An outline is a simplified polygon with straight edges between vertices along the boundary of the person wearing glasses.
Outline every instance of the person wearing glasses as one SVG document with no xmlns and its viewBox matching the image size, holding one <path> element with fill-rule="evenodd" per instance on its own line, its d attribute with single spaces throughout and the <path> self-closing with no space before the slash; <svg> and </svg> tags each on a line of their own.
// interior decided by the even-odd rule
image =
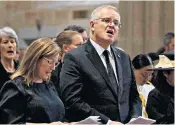
<svg viewBox="0 0 175 125">
<path fill-rule="evenodd" d="M 116 8 L 112 6 L 108 5 L 104 5 L 97 8 L 92 12 L 90 22 L 90 39 L 86 43 L 79 47 L 71 51 L 64 56 L 64 63 L 61 71 L 60 78 L 60 83 L 61 97 L 65 106 L 66 112 L 66 119 L 73 122 L 81 120 L 89 116 L 100 116 L 101 122 L 104 124 L 118 124 L 127 123 L 132 118 L 137 117 L 141 115 L 141 101 L 137 89 L 131 63 L 130 58 L 125 52 L 111 45 L 118 37 L 118 33 L 121 26 L 120 14 Z"/>
<path fill-rule="evenodd" d="M 60 54 L 61 58 L 59 62 L 59 64 L 56 69 L 52 72 L 51 79 L 51 80 L 54 84 L 57 90 L 59 97 L 60 95 L 60 91 L 59 87 L 60 88 L 59 84 L 60 80 L 60 74 L 63 62 L 64 55 L 73 49 L 77 48 L 78 47 L 83 44 L 83 39 L 80 33 L 79 33 L 75 31 L 67 30 L 68 31 L 64 31 L 59 34 L 58 35 L 55 39 L 54 42 L 57 43 L 60 48 Z"/>
<path fill-rule="evenodd" d="M 58 95 L 56 90 L 53 84 L 49 80 L 52 72 L 58 64 L 59 48 L 55 42 L 48 38 L 40 38 L 30 44 L 26 51 L 25 55 L 21 62 L 19 67 L 15 73 L 11 76 L 12 80 L 6 82 L 2 88 L 0 92 L 0 124 L 27 124 L 44 123 L 48 123 L 60 125 L 64 124 L 59 121 L 63 121 L 65 112 L 64 106 Z"/>
<path fill-rule="evenodd" d="M 132 61 L 133 66 L 134 70 L 134 72 L 136 80 L 137 87 L 139 94 L 139 96 L 142 102 L 142 116 L 148 118 L 148 115 L 145 108 L 146 108 L 146 105 L 149 92 L 153 89 L 154 89 L 154 86 L 146 83 L 150 80 L 150 79 L 152 76 L 153 71 L 150 71 L 150 69 L 153 69 L 153 63 L 150 57 L 146 54 L 140 54 L 136 56 L 135 56 L 133 60 Z"/>
</svg>

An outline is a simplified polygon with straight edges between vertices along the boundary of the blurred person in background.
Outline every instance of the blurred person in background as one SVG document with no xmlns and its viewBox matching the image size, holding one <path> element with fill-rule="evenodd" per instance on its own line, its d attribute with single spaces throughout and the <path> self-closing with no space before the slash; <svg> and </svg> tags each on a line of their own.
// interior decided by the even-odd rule
<svg viewBox="0 0 175 125">
<path fill-rule="evenodd" d="M 18 41 L 18 37 L 16 33 L 12 28 L 8 27 L 4 27 L 3 29 L 0 29 L 0 72 L 1 76 L 0 81 L 0 89 L 1 89 L 5 82 L 9 80 L 10 80 L 10 76 L 16 71 L 18 64 L 17 60 L 16 62 L 15 59 L 17 49 Z"/>
<path fill-rule="evenodd" d="M 26 48 L 20 48 L 19 51 L 19 58 L 18 60 L 20 63 L 25 54 L 26 50 Z"/>
<path fill-rule="evenodd" d="M 175 44 L 174 37 L 174 33 L 173 32 L 169 32 L 165 35 L 164 40 L 163 44 L 164 43 L 163 47 L 162 47 L 156 52 L 159 54 L 170 51 L 174 51 L 175 47 L 174 42 Z"/>
<path fill-rule="evenodd" d="M 153 84 L 156 84 L 155 89 L 152 90 L 149 94 L 147 102 L 146 109 L 149 118 L 154 119 L 156 120 L 156 124 L 173 124 L 174 122 L 174 71 L 175 65 L 174 56 L 174 52 L 171 52 L 171 53 L 159 56 L 159 62 L 155 67 L 153 70 L 155 75 L 153 80 Z"/>
<path fill-rule="evenodd" d="M 20 51 L 18 48 L 16 51 L 16 56 L 14 57 L 15 61 L 19 61 L 19 57 Z"/>
<path fill-rule="evenodd" d="M 152 75 L 153 71 L 148 70 L 153 68 L 153 64 L 151 58 L 146 54 L 140 54 L 133 58 L 132 63 L 134 68 L 134 72 L 136 80 L 137 87 L 141 101 L 142 101 L 142 116 L 147 118 L 148 116 L 145 109 L 146 108 L 147 98 L 149 93 L 153 88 L 154 90 L 154 86 L 147 84 L 147 80 L 148 82 L 149 80 Z"/>
<path fill-rule="evenodd" d="M 159 55 L 158 54 L 154 52 L 150 52 L 149 54 L 148 52 L 148 56 L 152 59 L 151 60 L 154 66 L 159 62 Z"/>
<path fill-rule="evenodd" d="M 2 88 L 0 94 L 0 124 L 24 124 L 45 123 L 49 123 L 57 125 L 64 124 L 58 121 L 64 121 L 64 117 L 65 111 L 64 106 L 62 102 L 57 94 L 56 90 L 52 82 L 49 81 L 52 72 L 58 64 L 59 50 L 58 45 L 48 38 L 41 38 L 31 43 L 26 52 L 24 57 L 21 62 L 19 67 L 15 73 L 11 76 L 12 80 L 7 81 Z"/>
<path fill-rule="evenodd" d="M 59 80 L 60 80 L 59 78 L 63 62 L 64 55 L 73 49 L 77 48 L 78 47 L 83 44 L 83 39 L 81 35 L 81 34 L 76 31 L 68 30 L 69 31 L 64 31 L 59 34 L 58 35 L 54 40 L 54 42 L 56 42 L 60 48 L 61 50 L 60 54 L 61 60 L 60 58 L 59 64 L 55 71 L 52 72 L 51 81 L 54 83 L 59 95 L 60 95 L 59 92 L 60 94 L 59 85 Z"/>
<path fill-rule="evenodd" d="M 71 25 L 67 26 L 64 30 L 65 31 L 70 30 L 79 32 L 82 36 L 83 37 L 83 41 L 86 42 L 88 40 L 88 36 L 87 35 L 86 29 L 81 26 L 77 25 Z"/>
</svg>

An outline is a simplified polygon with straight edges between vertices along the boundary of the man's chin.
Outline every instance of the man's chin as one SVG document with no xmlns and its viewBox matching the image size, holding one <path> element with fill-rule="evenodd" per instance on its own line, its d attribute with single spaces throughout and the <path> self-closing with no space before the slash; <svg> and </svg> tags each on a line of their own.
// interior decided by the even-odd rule
<svg viewBox="0 0 175 125">
<path fill-rule="evenodd" d="M 113 43 L 115 41 L 113 37 L 107 37 L 106 40 L 107 41 L 111 43 Z"/>
<path fill-rule="evenodd" d="M 108 41 L 109 45 L 113 44 L 114 40 L 112 39 L 108 39 L 105 41 Z"/>
</svg>

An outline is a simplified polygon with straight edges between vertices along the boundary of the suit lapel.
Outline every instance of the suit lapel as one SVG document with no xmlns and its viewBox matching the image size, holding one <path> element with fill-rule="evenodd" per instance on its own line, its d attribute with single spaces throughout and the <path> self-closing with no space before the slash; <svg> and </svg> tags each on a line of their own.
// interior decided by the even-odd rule
<svg viewBox="0 0 175 125">
<path fill-rule="evenodd" d="M 119 93 L 118 97 L 120 98 L 123 90 L 123 78 L 122 75 L 123 77 L 122 72 L 121 62 L 122 64 L 121 60 L 121 56 L 119 51 L 115 48 L 113 47 L 115 46 L 111 46 L 112 51 L 114 55 L 115 62 L 117 75 L 118 79 L 119 91 Z"/>
<path fill-rule="evenodd" d="M 103 78 L 110 88 L 116 97 L 118 98 L 116 90 L 115 90 L 110 81 L 108 77 L 107 72 L 103 64 L 103 62 L 102 62 L 100 57 L 97 52 L 93 46 L 90 42 L 91 41 L 87 41 L 87 43 L 85 45 L 85 49 L 87 52 L 88 53 L 87 56 L 97 70 Z"/>
</svg>

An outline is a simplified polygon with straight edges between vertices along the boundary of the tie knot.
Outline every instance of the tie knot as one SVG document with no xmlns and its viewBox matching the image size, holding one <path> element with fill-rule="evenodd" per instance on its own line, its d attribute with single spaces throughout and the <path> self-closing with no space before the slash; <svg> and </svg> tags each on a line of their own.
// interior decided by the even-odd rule
<svg viewBox="0 0 175 125">
<path fill-rule="evenodd" d="M 108 50 L 104 50 L 103 54 L 107 59 L 109 56 L 109 51 Z"/>
</svg>

